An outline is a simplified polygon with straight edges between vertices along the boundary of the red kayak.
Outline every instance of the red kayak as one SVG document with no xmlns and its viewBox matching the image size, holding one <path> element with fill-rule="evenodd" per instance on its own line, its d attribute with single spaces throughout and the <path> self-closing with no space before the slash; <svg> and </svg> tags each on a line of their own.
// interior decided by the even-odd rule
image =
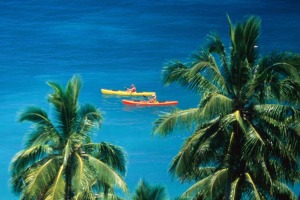
<svg viewBox="0 0 300 200">
<path fill-rule="evenodd" d="M 173 101 L 155 102 L 152 103 L 148 101 L 142 101 L 126 100 L 122 100 L 123 104 L 130 105 L 146 106 L 170 106 L 177 105 L 178 103 L 178 101 Z"/>
</svg>

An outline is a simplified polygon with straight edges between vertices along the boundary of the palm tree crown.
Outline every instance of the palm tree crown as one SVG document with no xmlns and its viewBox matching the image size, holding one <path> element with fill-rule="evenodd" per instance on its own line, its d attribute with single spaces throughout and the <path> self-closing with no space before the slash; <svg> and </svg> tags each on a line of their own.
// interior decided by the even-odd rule
<svg viewBox="0 0 300 200">
<path fill-rule="evenodd" d="M 88 104 L 81 106 L 78 105 L 78 98 L 81 87 L 81 81 L 78 76 L 74 76 L 68 83 L 65 89 L 59 84 L 52 82 L 48 82 L 54 91 L 48 98 L 49 103 L 53 106 L 55 112 L 56 121 L 52 122 L 45 111 L 39 107 L 35 106 L 31 106 L 25 109 L 20 115 L 19 122 L 28 121 L 33 123 L 34 127 L 26 137 L 25 148 L 15 155 L 11 163 L 11 182 L 14 193 L 21 194 L 21 199 L 45 199 L 49 200 L 66 199 L 96 199 L 95 194 L 114 195 L 113 190 L 115 186 L 121 188 L 123 191 L 128 192 L 127 186 L 122 177 L 125 173 L 126 156 L 123 149 L 115 145 L 103 142 L 101 143 L 92 143 L 91 134 L 95 127 L 100 126 L 102 121 L 102 115 L 94 105 Z"/>
<path fill-rule="evenodd" d="M 258 40 L 260 32 L 260 19 L 254 16 L 250 16 L 242 22 L 237 23 L 234 27 L 229 19 L 231 45 L 228 54 L 218 34 L 209 34 L 207 45 L 194 55 L 193 63 L 185 64 L 179 61 L 175 61 L 165 66 L 162 72 L 162 79 L 165 84 L 177 83 L 186 88 L 199 93 L 202 97 L 198 107 L 185 110 L 178 109 L 163 115 L 155 122 L 154 133 L 166 136 L 178 128 L 192 129 L 193 133 L 184 143 L 180 151 L 173 160 L 169 171 L 183 181 L 196 181 L 182 196 L 181 199 L 241 199 L 245 198 L 258 199 L 296 199 L 295 195 L 287 185 L 299 182 L 298 157 L 300 152 L 299 127 L 299 108 L 300 86 L 299 77 L 300 55 L 287 52 L 275 52 L 262 57 L 258 57 Z"/>
<path fill-rule="evenodd" d="M 150 185 L 145 181 L 141 179 L 135 191 L 135 193 L 133 196 L 132 200 L 166 200 L 170 199 L 168 197 L 164 186 L 156 185 L 158 186 L 152 186 Z"/>
</svg>

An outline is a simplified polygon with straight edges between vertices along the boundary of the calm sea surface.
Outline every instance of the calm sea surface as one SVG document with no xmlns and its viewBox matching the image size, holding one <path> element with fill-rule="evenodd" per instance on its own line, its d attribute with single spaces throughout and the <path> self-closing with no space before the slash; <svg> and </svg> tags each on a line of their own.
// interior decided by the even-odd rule
<svg viewBox="0 0 300 200">
<path fill-rule="evenodd" d="M 103 127 L 94 136 L 94 142 L 107 141 L 123 147 L 127 151 L 128 159 L 126 181 L 132 193 L 141 177 L 151 184 L 165 185 L 171 198 L 177 197 L 188 188 L 187 184 L 182 185 L 167 172 L 172 159 L 178 151 L 187 133 L 174 133 L 171 137 L 164 138 L 151 135 L 153 123 L 161 113 L 172 111 L 172 107 L 155 108 L 147 107 L 130 107 L 122 105 L 121 97 L 101 95 L 100 88 L 122 89 L 134 83 L 139 91 L 156 91 L 159 100 L 179 100 L 178 107 L 184 109 L 197 106 L 200 97 L 174 85 L 165 88 L 160 79 L 161 68 L 169 61 L 176 59 L 184 61 L 205 42 L 205 37 L 210 31 L 219 32 L 225 44 L 229 44 L 229 31 L 226 13 L 230 16 L 233 23 L 248 15 L 256 15 L 262 18 L 262 29 L 259 47 L 262 54 L 275 50 L 287 50 L 300 53 L 300 1 L 245 0 L 215 1 L 198 0 L 160 1 L 85 1 L 81 0 L 69 1 L 18 1 L 0 1 L 0 148 L 0 183 L 1 193 L 0 198 L 5 200 L 18 199 L 9 189 L 9 164 L 13 156 L 22 149 L 24 136 L 30 128 L 30 124 L 17 122 L 18 112 L 29 105 L 38 105 L 52 114 L 46 95 L 52 92 L 46 81 L 56 81 L 64 84 L 75 74 L 80 74 L 83 82 L 83 87 L 79 99 L 81 103 L 91 103 L 99 107 L 104 117 Z M 298 194 L 300 186 L 296 186 L 294 190 Z"/>
</svg>

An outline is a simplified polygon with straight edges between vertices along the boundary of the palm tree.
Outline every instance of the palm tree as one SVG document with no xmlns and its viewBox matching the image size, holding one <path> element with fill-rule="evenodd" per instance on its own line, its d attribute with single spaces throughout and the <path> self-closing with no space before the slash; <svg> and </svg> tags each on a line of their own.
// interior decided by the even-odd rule
<svg viewBox="0 0 300 200">
<path fill-rule="evenodd" d="M 133 196 L 132 200 L 168 200 L 168 196 L 165 189 L 167 189 L 163 186 L 159 186 L 161 185 L 156 186 L 152 186 L 148 184 L 148 183 L 141 179 L 135 191 L 135 193 Z"/>
<path fill-rule="evenodd" d="M 299 77 L 300 55 L 288 52 L 274 52 L 259 58 L 257 45 L 260 32 L 260 18 L 251 16 L 233 26 L 229 18 L 231 44 L 228 55 L 220 38 L 217 34 L 209 34 L 207 45 L 203 46 L 200 52 L 196 53 L 192 62 L 186 64 L 179 61 L 174 61 L 165 66 L 162 72 L 162 80 L 167 85 L 175 83 L 200 94 L 201 99 L 197 107 L 184 110 L 177 109 L 169 113 L 161 115 L 155 122 L 153 134 L 166 136 L 173 133 L 175 129 L 182 131 L 192 131 L 191 135 L 187 138 L 178 154 L 173 158 L 170 169 L 171 173 L 182 181 L 196 181 L 180 198 L 184 199 L 244 199 L 298 199 L 288 186 L 300 182 L 298 159 L 300 151 L 299 128 L 299 108 L 300 86 Z"/>
<path fill-rule="evenodd" d="M 56 119 L 52 122 L 45 111 L 41 108 L 36 106 L 31 106 L 22 111 L 19 118 L 20 122 L 29 121 L 34 125 L 33 128 L 27 136 L 24 149 L 17 153 L 12 160 L 10 168 L 11 174 L 11 184 L 14 192 L 21 195 L 21 199 L 44 199 L 51 200 L 64 199 L 68 200 L 75 199 L 96 199 L 96 195 L 109 196 L 114 194 L 113 187 L 117 187 L 127 193 L 129 189 L 121 176 L 125 174 L 126 154 L 122 148 L 109 143 L 92 143 L 91 134 L 96 127 L 101 125 L 103 117 L 100 112 L 94 105 L 88 104 L 81 106 L 78 105 L 78 98 L 81 87 L 81 82 L 80 77 L 75 75 L 68 83 L 65 89 L 59 84 L 52 82 L 48 82 L 54 91 L 48 98 L 49 103 L 53 106 Z"/>
</svg>

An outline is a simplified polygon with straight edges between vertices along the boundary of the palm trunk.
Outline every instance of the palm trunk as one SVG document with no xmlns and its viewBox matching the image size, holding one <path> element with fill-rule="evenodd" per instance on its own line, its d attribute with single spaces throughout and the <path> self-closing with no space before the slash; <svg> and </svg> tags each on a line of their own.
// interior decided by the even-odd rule
<svg viewBox="0 0 300 200">
<path fill-rule="evenodd" d="M 231 199 L 230 197 L 232 188 L 231 185 L 234 178 L 235 178 L 234 175 L 235 174 L 237 173 L 235 169 L 233 169 L 233 166 L 239 166 L 238 168 L 243 170 L 245 167 L 245 162 L 241 160 L 241 141 L 242 143 L 241 134 L 241 130 L 240 130 L 238 122 L 237 121 L 234 129 L 235 135 L 232 148 L 230 150 L 229 155 L 235 155 L 234 158 L 231 158 L 228 168 L 229 168 L 227 180 L 226 179 L 225 192 L 224 199 L 227 200 Z M 238 199 L 240 198 L 235 198 Z"/>
<path fill-rule="evenodd" d="M 71 154 L 68 160 L 67 165 L 65 171 L 66 177 L 65 194 L 65 200 L 71 200 L 73 199 L 72 186 L 72 170 L 73 156 L 74 158 L 73 154 Z"/>
</svg>

